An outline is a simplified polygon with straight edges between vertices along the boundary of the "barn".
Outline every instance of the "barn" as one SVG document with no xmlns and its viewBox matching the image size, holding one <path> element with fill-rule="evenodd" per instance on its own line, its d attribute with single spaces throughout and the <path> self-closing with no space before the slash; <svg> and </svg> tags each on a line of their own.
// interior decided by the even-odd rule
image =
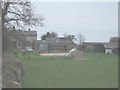
<svg viewBox="0 0 120 90">
<path fill-rule="evenodd" d="M 60 37 L 50 37 L 52 38 L 48 38 L 45 40 L 40 40 L 39 43 L 39 48 L 38 46 L 39 51 L 44 52 L 66 52 L 70 50 L 75 47 L 75 45 L 71 39 L 70 38 Z"/>
</svg>

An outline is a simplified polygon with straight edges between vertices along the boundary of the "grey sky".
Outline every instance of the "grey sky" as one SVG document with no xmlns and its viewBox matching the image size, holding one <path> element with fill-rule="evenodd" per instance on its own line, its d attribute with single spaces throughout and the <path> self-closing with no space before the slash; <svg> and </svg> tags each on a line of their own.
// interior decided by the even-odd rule
<svg viewBox="0 0 120 90">
<path fill-rule="evenodd" d="M 119 35 L 118 34 L 118 3 L 116 2 L 34 2 L 33 5 L 35 8 L 37 14 L 39 15 L 39 14 L 45 17 L 45 21 L 44 22 L 45 26 L 43 27 L 39 27 L 33 28 L 33 30 L 37 30 L 38 34 L 38 39 L 40 39 L 41 35 L 49 31 L 53 31 L 57 33 L 58 33 L 59 36 L 63 36 L 65 33 L 77 35 L 78 33 L 82 33 L 85 37 L 87 42 L 88 41 L 108 41 L 110 37 Z"/>
</svg>

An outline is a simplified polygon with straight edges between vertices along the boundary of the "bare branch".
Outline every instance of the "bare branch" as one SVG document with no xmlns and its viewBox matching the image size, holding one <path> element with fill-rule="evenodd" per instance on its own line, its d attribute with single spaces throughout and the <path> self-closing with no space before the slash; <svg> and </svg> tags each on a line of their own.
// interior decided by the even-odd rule
<svg viewBox="0 0 120 90">
<path fill-rule="evenodd" d="M 3 7 L 2 9 L 3 13 L 2 17 L 4 22 L 5 27 L 11 28 L 13 26 L 9 26 L 14 24 L 12 23 L 15 23 L 15 27 L 18 28 L 20 25 L 20 28 L 23 24 L 24 27 L 24 25 L 27 26 L 32 26 L 30 27 L 41 25 L 39 26 L 43 26 L 42 20 L 43 22 L 44 18 L 40 16 L 40 17 L 35 16 L 34 11 L 33 13 L 33 8 L 31 7 L 31 3 L 29 2 L 3 2 L 2 5 L 3 3 Z M 20 23 L 22 22 L 22 24 Z"/>
</svg>

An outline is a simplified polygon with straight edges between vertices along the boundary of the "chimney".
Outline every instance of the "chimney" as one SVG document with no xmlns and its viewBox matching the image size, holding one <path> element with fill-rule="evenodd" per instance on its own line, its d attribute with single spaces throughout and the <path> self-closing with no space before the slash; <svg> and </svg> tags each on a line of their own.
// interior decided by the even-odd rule
<svg viewBox="0 0 120 90">
<path fill-rule="evenodd" d="M 29 31 L 31 31 L 30 27 L 28 30 Z"/>
<path fill-rule="evenodd" d="M 15 30 L 15 26 L 13 26 L 13 30 Z"/>
</svg>

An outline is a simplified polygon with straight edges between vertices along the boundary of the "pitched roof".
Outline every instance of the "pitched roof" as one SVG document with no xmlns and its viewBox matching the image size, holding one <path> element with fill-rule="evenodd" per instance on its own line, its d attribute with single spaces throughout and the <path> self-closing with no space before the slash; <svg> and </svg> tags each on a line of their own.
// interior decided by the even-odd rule
<svg viewBox="0 0 120 90">
<path fill-rule="evenodd" d="M 85 42 L 86 45 L 90 45 L 97 44 L 103 44 L 103 42 Z"/>
<path fill-rule="evenodd" d="M 37 31 L 26 31 L 18 30 L 14 31 L 12 30 L 9 32 L 14 32 L 16 34 L 14 35 L 21 36 L 37 36 Z"/>
<path fill-rule="evenodd" d="M 56 43 L 61 44 L 74 44 L 72 40 L 71 39 L 62 37 L 63 38 L 59 37 L 56 37 L 52 38 L 48 38 L 45 40 L 41 40 L 38 42 L 43 43 L 51 43 L 58 44 Z"/>
<path fill-rule="evenodd" d="M 37 35 L 37 31 L 28 31 L 16 30 L 17 35 L 19 35 L 23 36 L 21 35 L 26 36 L 36 36 Z"/>
<path fill-rule="evenodd" d="M 85 42 L 86 46 L 87 45 L 99 44 L 103 44 L 105 48 L 118 48 L 118 42 Z"/>
</svg>

